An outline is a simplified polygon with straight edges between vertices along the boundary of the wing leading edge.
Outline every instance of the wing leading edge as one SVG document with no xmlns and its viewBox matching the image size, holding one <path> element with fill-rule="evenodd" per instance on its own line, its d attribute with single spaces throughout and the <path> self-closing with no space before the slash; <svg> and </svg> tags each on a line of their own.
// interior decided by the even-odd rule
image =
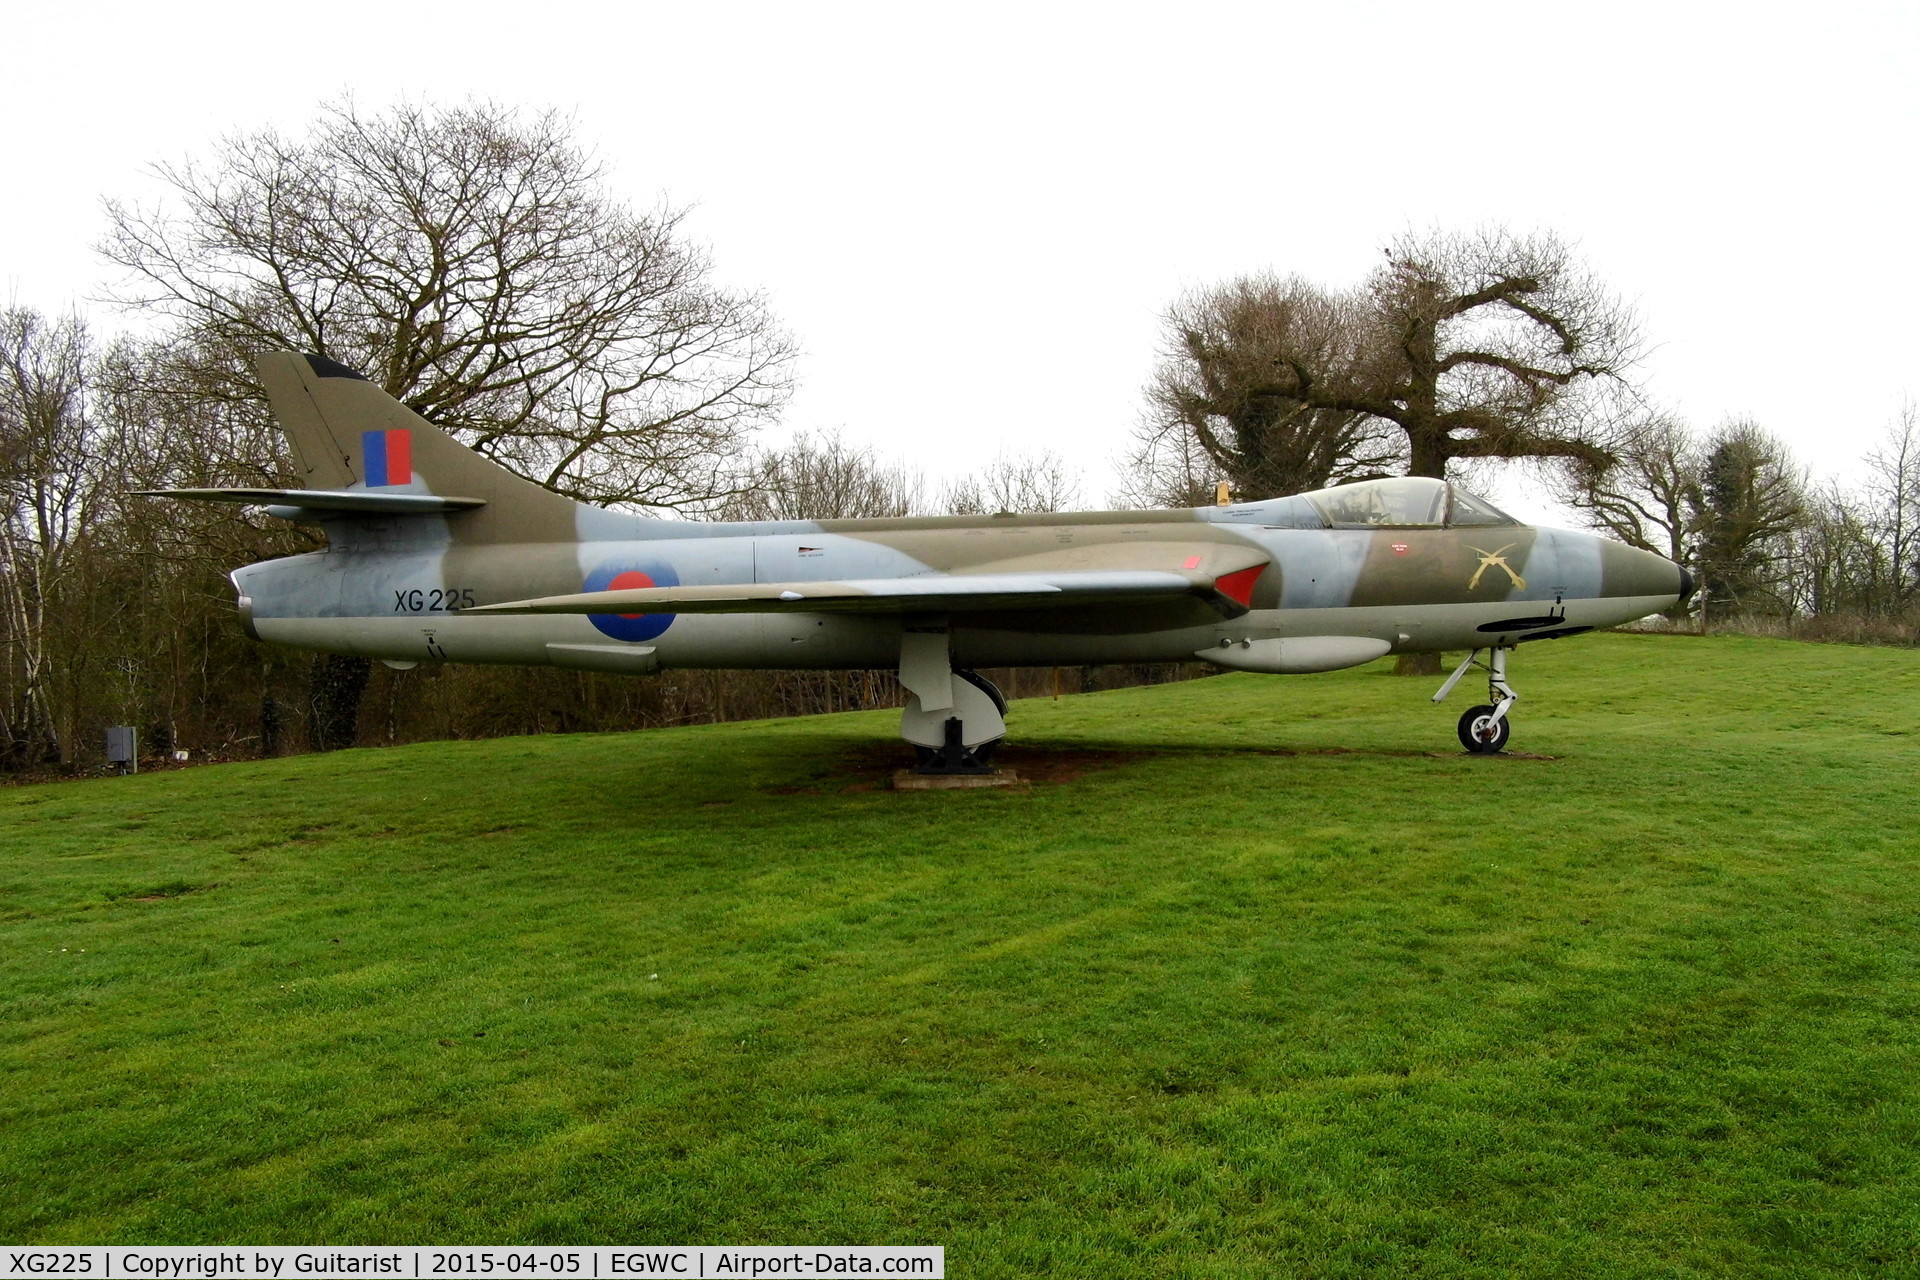
<svg viewBox="0 0 1920 1280">
<path fill-rule="evenodd" d="M 640 588 L 559 596 L 481 606 L 459 611 L 466 614 L 813 613 L 825 612 L 880 614 L 987 612 L 1202 599 L 1230 617 L 1247 612 L 1253 584 L 1265 564 L 1218 576 L 1194 571 L 1127 570 L 931 575 L 901 578 Z"/>
</svg>

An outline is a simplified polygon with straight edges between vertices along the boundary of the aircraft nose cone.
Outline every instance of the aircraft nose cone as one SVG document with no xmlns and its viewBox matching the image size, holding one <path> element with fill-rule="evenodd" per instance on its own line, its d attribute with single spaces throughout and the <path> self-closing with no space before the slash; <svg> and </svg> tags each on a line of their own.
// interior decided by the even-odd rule
<svg viewBox="0 0 1920 1280">
<path fill-rule="evenodd" d="M 1677 603 L 1684 604 L 1695 592 L 1697 584 L 1693 574 L 1685 566 L 1677 566 L 1679 570 L 1679 593 Z"/>
</svg>

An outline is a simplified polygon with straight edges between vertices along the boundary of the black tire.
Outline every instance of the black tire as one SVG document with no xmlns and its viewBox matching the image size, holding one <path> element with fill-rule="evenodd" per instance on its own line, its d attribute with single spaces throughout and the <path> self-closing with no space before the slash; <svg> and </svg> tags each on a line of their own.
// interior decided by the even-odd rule
<svg viewBox="0 0 1920 1280">
<path fill-rule="evenodd" d="M 1496 708 L 1489 705 L 1479 705 L 1471 708 L 1463 714 L 1458 723 L 1457 730 L 1460 741 L 1468 752 L 1478 754 L 1492 754 L 1502 751 L 1510 736 L 1511 722 L 1504 717 L 1493 726 L 1489 737 L 1488 724 Z"/>
</svg>

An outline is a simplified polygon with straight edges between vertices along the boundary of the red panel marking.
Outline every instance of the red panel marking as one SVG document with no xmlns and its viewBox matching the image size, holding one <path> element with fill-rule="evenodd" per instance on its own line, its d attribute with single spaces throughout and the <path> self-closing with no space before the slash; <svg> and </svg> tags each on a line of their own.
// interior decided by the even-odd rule
<svg viewBox="0 0 1920 1280">
<path fill-rule="evenodd" d="M 1396 555 L 1404 555 L 1409 551 L 1410 547 L 1407 543 L 1396 542 L 1390 545 L 1393 551 Z"/>
<path fill-rule="evenodd" d="M 1263 564 L 1252 568 L 1220 576 L 1215 580 L 1214 587 L 1222 594 L 1244 606 L 1250 607 L 1251 597 L 1255 582 L 1264 571 L 1267 566 Z"/>
<path fill-rule="evenodd" d="M 608 584 L 608 590 L 627 590 L 651 588 L 656 585 L 652 578 L 645 573 L 629 570 L 615 575 Z M 646 616 L 638 613 L 620 614 L 619 617 L 634 619 Z"/>
<path fill-rule="evenodd" d="M 1184 568 L 1188 570 L 1197 569 L 1201 563 L 1201 556 L 1195 555 L 1187 558 L 1184 563 Z"/>
<path fill-rule="evenodd" d="M 388 485 L 410 484 L 412 480 L 410 429 L 389 429 L 386 433 Z"/>
</svg>

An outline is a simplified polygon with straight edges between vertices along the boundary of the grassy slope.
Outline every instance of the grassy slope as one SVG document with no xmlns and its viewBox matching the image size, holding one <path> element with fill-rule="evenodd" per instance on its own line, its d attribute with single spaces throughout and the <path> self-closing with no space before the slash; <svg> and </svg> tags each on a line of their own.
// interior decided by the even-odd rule
<svg viewBox="0 0 1920 1280">
<path fill-rule="evenodd" d="M 1293 680 L 1244 676 L 1015 706 L 1014 737 L 1033 749 L 1118 748 L 1075 778 L 1016 792 L 900 794 L 868 789 L 890 714 L 364 751 L 0 793 L 0 1238 L 24 1242 L 944 1242 L 957 1275 L 1802 1275 L 1920 1270 L 1913 1169 L 1920 1122 L 1914 773 L 1920 669 L 1914 653 L 1749 640 L 1606 636 L 1521 650 L 1515 747 L 1553 761 L 1444 756 L 1472 688 L 1434 709 L 1427 684 L 1362 671 Z"/>
</svg>

